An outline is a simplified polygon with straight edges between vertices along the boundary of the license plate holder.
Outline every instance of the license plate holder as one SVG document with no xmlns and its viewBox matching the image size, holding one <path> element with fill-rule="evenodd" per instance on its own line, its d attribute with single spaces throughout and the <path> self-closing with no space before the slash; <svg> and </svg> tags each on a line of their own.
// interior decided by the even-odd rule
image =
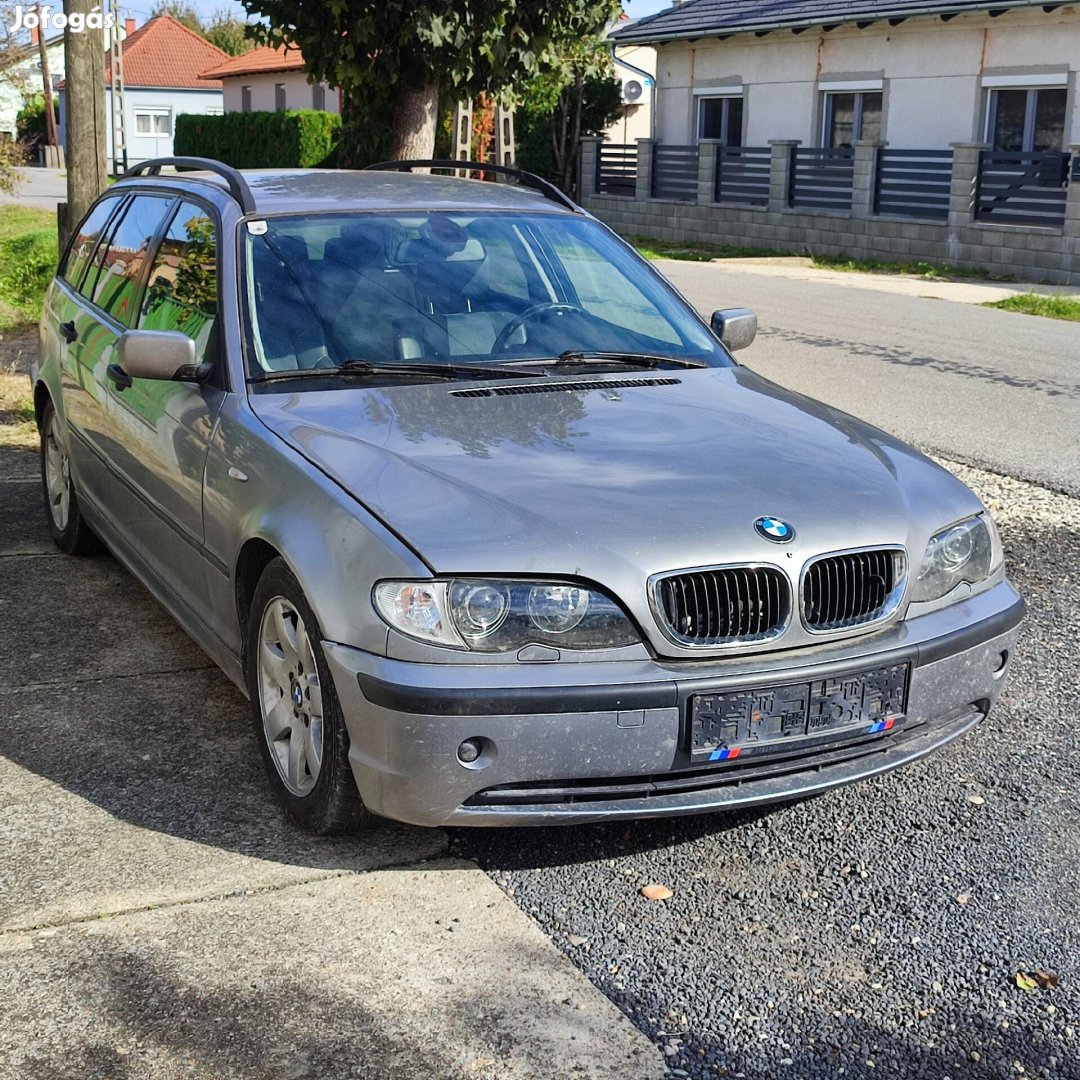
<svg viewBox="0 0 1080 1080">
<path fill-rule="evenodd" d="M 894 730 L 905 717 L 911 663 L 905 662 L 875 669 L 814 680 L 755 688 L 696 693 L 690 697 L 688 712 L 689 728 L 687 747 L 692 763 L 713 763 L 809 749 L 820 744 L 879 734 Z"/>
</svg>

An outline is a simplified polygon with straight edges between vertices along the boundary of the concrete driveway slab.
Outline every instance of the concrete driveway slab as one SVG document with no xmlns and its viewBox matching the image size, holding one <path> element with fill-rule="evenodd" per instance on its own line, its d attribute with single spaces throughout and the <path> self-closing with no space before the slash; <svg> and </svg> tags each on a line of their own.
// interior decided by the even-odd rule
<svg viewBox="0 0 1080 1080">
<path fill-rule="evenodd" d="M 7 1019 L 0 1034 L 0 1079 L 29 1077 L 130 1080 L 254 1078 L 420 1080 L 574 1078 L 658 1079 L 666 1074 L 657 1049 L 574 968 L 484 874 L 466 864 L 447 862 L 434 869 L 378 872 L 288 887 L 256 895 L 170 907 L 46 932 L 0 935 L 0 1000 Z"/>
<path fill-rule="evenodd" d="M 58 554 L 46 527 L 41 485 L 36 475 L 31 477 L 11 479 L 0 478 L 0 500 L 3 506 L 3 512 L 0 516 L 0 556 L 28 554 Z M 0 471 L 4 464 L 0 459 Z"/>
<path fill-rule="evenodd" d="M 312 838 L 289 826 L 273 802 L 251 733 L 247 703 L 216 669 L 141 675 L 0 693 L 6 723 L 0 729 L 0 851 L 0 930 L 39 926 L 134 909 L 281 885 L 336 873 L 410 863 L 440 855 L 446 849 L 443 832 L 388 825 L 366 836 L 336 840 Z M 120 603 L 120 611 L 139 606 Z"/>
</svg>

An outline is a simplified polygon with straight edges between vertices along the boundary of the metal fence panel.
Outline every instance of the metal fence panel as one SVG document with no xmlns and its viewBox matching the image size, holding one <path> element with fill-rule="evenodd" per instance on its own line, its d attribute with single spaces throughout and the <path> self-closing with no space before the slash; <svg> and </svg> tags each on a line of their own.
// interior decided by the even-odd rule
<svg viewBox="0 0 1080 1080">
<path fill-rule="evenodd" d="M 638 155 L 638 148 L 636 144 L 618 144 L 600 143 L 597 149 L 595 187 L 596 193 L 602 194 L 634 197 L 636 190 L 636 179 Z"/>
<path fill-rule="evenodd" d="M 717 150 L 714 189 L 714 201 L 718 203 L 767 206 L 769 201 L 771 173 L 771 147 L 751 147 L 718 146 Z"/>
<path fill-rule="evenodd" d="M 939 220 L 948 219 L 953 155 L 950 150 L 912 150 L 879 148 L 877 152 L 875 176 L 874 213 Z"/>
<path fill-rule="evenodd" d="M 689 146 L 669 145 L 656 143 L 653 149 L 652 176 L 652 197 L 696 201 L 698 178 L 698 149 L 697 145 Z"/>
<path fill-rule="evenodd" d="M 975 202 L 975 219 L 983 222 L 1060 228 L 1064 224 L 1069 174 L 1069 155 L 1057 152 L 1015 152 L 983 151 L 980 155 Z"/>
<path fill-rule="evenodd" d="M 854 170 L 854 154 L 851 148 L 813 148 L 793 147 L 790 169 L 789 205 L 793 207 L 847 211 L 851 210 Z"/>
</svg>

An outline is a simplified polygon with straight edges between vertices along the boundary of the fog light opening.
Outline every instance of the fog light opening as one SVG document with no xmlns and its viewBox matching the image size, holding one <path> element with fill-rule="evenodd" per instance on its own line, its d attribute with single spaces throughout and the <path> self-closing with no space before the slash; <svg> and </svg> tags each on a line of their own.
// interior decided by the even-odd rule
<svg viewBox="0 0 1080 1080">
<path fill-rule="evenodd" d="M 1000 679 L 1004 674 L 1009 662 L 1010 655 L 1008 650 L 1002 650 L 994 660 L 992 670 L 992 677 Z"/>
<path fill-rule="evenodd" d="M 471 737 L 461 742 L 457 750 L 457 757 L 459 764 L 470 769 L 481 769 L 492 763 L 495 756 L 495 744 L 490 740 L 483 737 Z"/>
</svg>

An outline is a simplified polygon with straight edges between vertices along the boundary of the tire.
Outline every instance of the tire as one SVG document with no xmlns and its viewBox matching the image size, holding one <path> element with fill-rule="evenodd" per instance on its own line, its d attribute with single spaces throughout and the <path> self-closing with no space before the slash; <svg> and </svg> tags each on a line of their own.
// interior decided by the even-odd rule
<svg viewBox="0 0 1080 1080">
<path fill-rule="evenodd" d="M 266 566 L 252 598 L 246 634 L 246 663 L 255 735 L 270 783 L 288 819 L 305 830 L 318 835 L 342 834 L 373 825 L 377 819 L 364 806 L 357 790 L 348 759 L 350 741 L 332 679 L 321 648 L 319 625 L 294 575 L 280 557 Z"/>
<path fill-rule="evenodd" d="M 101 549 L 100 542 L 82 516 L 70 468 L 62 424 L 53 404 L 49 402 L 43 410 L 40 427 L 40 461 L 43 496 L 47 521 L 51 535 L 57 547 L 66 554 L 76 556 L 93 554 Z"/>
</svg>

